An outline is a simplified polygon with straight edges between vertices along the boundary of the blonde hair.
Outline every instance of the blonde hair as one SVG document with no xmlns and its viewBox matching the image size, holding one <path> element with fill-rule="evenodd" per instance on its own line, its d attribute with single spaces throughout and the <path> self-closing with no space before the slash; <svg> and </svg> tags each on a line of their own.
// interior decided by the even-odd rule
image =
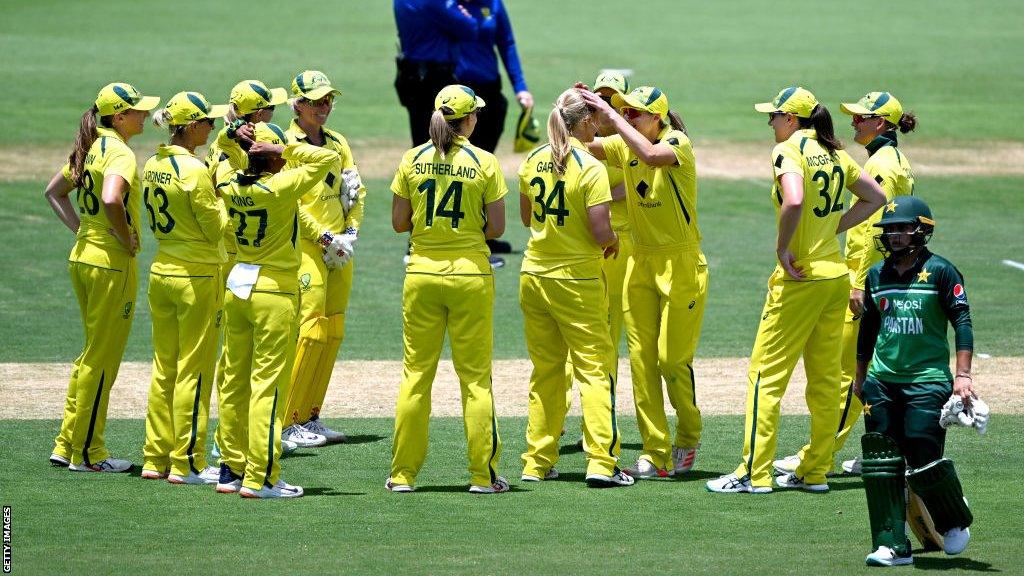
<svg viewBox="0 0 1024 576">
<path fill-rule="evenodd" d="M 551 156 L 554 170 L 559 177 L 564 175 L 571 147 L 569 140 L 571 133 L 578 125 L 591 117 L 592 111 L 575 88 L 563 92 L 556 101 L 553 109 L 549 115 L 547 126 L 549 142 L 551 147 Z"/>
<path fill-rule="evenodd" d="M 461 123 L 466 117 L 455 119 L 449 121 L 444 118 L 444 113 L 453 114 L 453 110 L 447 107 L 443 107 L 434 111 L 431 117 L 428 133 L 431 141 L 444 160 L 459 133 L 458 128 Z"/>
<path fill-rule="evenodd" d="M 162 108 L 153 112 L 153 124 L 157 127 L 167 129 L 172 137 L 181 134 L 186 129 L 187 125 L 176 125 L 171 123 L 172 119 L 170 111 L 165 108 Z"/>
</svg>

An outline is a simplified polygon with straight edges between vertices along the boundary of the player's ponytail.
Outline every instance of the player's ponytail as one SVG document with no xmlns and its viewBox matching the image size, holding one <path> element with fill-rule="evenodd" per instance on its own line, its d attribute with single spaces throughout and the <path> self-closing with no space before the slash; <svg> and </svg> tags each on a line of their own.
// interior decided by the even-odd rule
<svg viewBox="0 0 1024 576">
<path fill-rule="evenodd" d="M 96 116 L 99 108 L 94 104 L 82 114 L 73 149 L 67 161 L 70 167 L 71 180 L 76 187 L 83 187 L 82 179 L 84 175 L 84 164 L 87 153 L 93 143 L 98 137 L 98 132 L 96 126 Z"/>
<path fill-rule="evenodd" d="M 573 130 L 581 123 L 590 118 L 592 111 L 575 88 L 563 92 L 557 100 L 553 109 L 549 115 L 547 126 L 552 162 L 555 173 L 561 178 L 565 174 L 567 160 L 571 150 L 569 139 Z"/>
<path fill-rule="evenodd" d="M 843 148 L 842 144 L 835 135 L 831 116 L 826 107 L 819 103 L 813 108 L 810 118 L 799 118 L 799 124 L 801 128 L 813 128 L 816 132 L 818 141 L 826 150 L 831 156 L 835 151 Z"/>
<path fill-rule="evenodd" d="M 917 119 L 913 112 L 904 112 L 899 120 L 898 125 L 900 132 L 905 134 L 915 130 L 917 123 Z"/>
<path fill-rule="evenodd" d="M 674 110 L 669 110 L 667 116 L 670 126 L 674 129 L 681 131 L 685 134 L 689 135 L 682 117 L 679 113 Z"/>
<path fill-rule="evenodd" d="M 441 155 L 442 159 L 446 158 L 447 153 L 453 144 L 458 134 L 457 128 L 464 118 L 456 119 L 449 121 L 444 118 L 444 113 L 454 114 L 454 110 L 443 106 L 442 109 L 434 111 L 431 117 L 429 128 L 429 137 L 436 149 Z"/>
</svg>

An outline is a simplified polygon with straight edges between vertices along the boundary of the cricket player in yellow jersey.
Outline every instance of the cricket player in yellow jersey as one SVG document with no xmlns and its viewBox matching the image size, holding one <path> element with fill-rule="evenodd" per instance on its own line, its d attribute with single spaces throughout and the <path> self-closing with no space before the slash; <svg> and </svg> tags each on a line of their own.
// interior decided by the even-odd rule
<svg viewBox="0 0 1024 576">
<path fill-rule="evenodd" d="M 391 186 L 393 194 L 392 223 L 396 233 L 411 232 L 411 250 L 403 290 L 403 374 L 397 402 L 391 468 L 385 487 L 392 492 L 411 492 L 427 454 L 431 390 L 446 331 L 450 342 L 453 364 L 460 381 L 467 442 L 471 493 L 490 494 L 508 491 L 509 483 L 497 473 L 501 450 L 491 386 L 492 326 L 494 283 L 485 240 L 500 237 L 504 231 L 504 197 L 508 191 L 497 158 L 468 142 L 477 122 L 476 110 L 486 104 L 470 88 L 460 85 L 448 85 L 437 94 L 429 131 L 431 141 L 406 151 Z"/>
<path fill-rule="evenodd" d="M 239 492 L 243 497 L 258 498 L 297 497 L 303 494 L 302 488 L 280 480 L 281 436 L 283 413 L 295 351 L 299 305 L 298 199 L 324 178 L 339 158 L 334 151 L 303 143 L 291 143 L 277 125 L 262 123 L 255 126 L 246 169 L 219 183 L 236 236 L 238 249 L 236 262 L 227 280 L 225 347 L 224 376 L 220 421 L 221 471 L 218 492 Z M 288 161 L 296 167 L 284 169 Z"/>
<path fill-rule="evenodd" d="M 806 401 L 811 417 L 810 446 L 796 471 L 776 478 L 778 486 L 822 493 L 829 489 L 825 476 L 831 465 L 833 439 L 839 419 L 837 400 L 840 385 L 843 318 L 849 295 L 848 269 L 842 258 L 837 235 L 862 222 L 882 206 L 885 194 L 874 180 L 862 172 L 835 137 L 829 112 L 809 91 L 799 86 L 783 89 L 772 102 L 755 105 L 756 111 L 768 114 L 777 144 L 771 154 L 774 177 L 771 198 L 777 217 L 778 232 L 776 250 L 778 263 L 768 282 L 768 292 L 750 361 L 743 460 L 734 473 L 707 482 L 708 491 L 760 493 L 772 492 L 771 466 L 776 446 L 780 402 L 797 361 L 803 356 L 807 378 Z M 852 191 L 859 199 L 845 213 L 843 203 L 844 188 Z"/>
<path fill-rule="evenodd" d="M 111 457 L 103 440 L 110 389 L 116 379 L 133 318 L 137 284 L 136 255 L 139 250 L 139 181 L 135 156 L 127 144 L 128 139 L 141 133 L 149 110 L 159 105 L 159 98 L 141 95 L 133 86 L 123 83 L 113 83 L 101 88 L 93 105 L 82 115 L 74 147 L 67 164 L 52 178 L 45 190 L 45 196 L 57 216 L 77 237 L 69 257 L 69 271 L 80 309 L 85 339 L 83 351 L 74 363 L 65 404 L 64 417 L 49 460 L 52 465 L 68 467 L 71 471 L 123 472 L 132 469 L 132 462 Z M 77 189 L 77 202 L 72 202 L 69 194 Z"/>
<path fill-rule="evenodd" d="M 158 251 L 150 270 L 148 299 L 152 318 L 154 357 L 147 412 L 142 479 L 166 478 L 173 484 L 217 484 L 219 477 L 218 468 L 206 465 L 205 448 L 210 396 L 214 385 L 219 327 L 222 319 L 224 290 L 220 267 L 226 258 L 221 238 L 228 219 L 223 205 L 215 194 L 213 182 L 204 163 L 194 155 L 196 147 L 205 145 L 217 119 L 226 115 L 227 105 L 213 106 L 199 92 L 179 92 L 154 114 L 155 125 L 169 129 L 170 144 L 160 145 L 143 169 L 143 202 L 148 213 L 148 224 L 158 243 Z"/>
<path fill-rule="evenodd" d="M 888 92 L 871 92 L 855 103 L 843 103 L 840 108 L 842 112 L 851 116 L 855 142 L 866 147 L 869 157 L 863 170 L 882 187 L 888 203 L 899 196 L 913 194 L 914 178 L 908 158 L 897 148 L 897 129 L 904 134 L 914 130 L 917 120 L 913 113 L 905 113 L 900 102 Z M 856 376 L 856 350 L 861 314 L 863 307 L 864 283 L 869 269 L 883 258 L 882 253 L 874 248 L 875 225 L 882 216 L 882 211 L 876 211 L 870 218 L 847 231 L 845 256 L 851 285 L 849 301 L 843 330 L 842 375 L 839 400 L 840 418 L 833 449 L 833 461 L 845 443 L 862 410 L 862 403 L 852 392 L 851 384 Z M 805 446 L 797 454 L 775 461 L 774 466 L 778 473 L 794 472 L 809 446 Z M 860 457 L 842 462 L 843 472 L 860 474 Z"/>
<path fill-rule="evenodd" d="M 301 298 L 299 340 L 285 415 L 286 426 L 281 437 L 303 446 L 313 445 L 308 440 L 320 436 L 324 442 L 343 442 L 345 435 L 324 425 L 319 418 L 345 329 L 345 313 L 351 292 L 355 262 L 351 259 L 364 212 L 365 188 L 362 184 L 348 143 L 342 135 L 324 126 L 333 108 L 334 99 L 342 93 L 333 87 L 326 75 L 318 71 L 304 71 L 293 79 L 291 106 L 296 115 L 287 131 L 290 140 L 317 145 L 337 152 L 340 159 L 323 180 L 300 198 L 299 205 L 299 242 L 302 254 L 299 275 Z M 339 249 L 344 256 L 337 257 Z"/>
<path fill-rule="evenodd" d="M 612 344 L 608 331 L 608 307 L 601 267 L 602 256 L 614 256 L 619 239 L 612 230 L 608 206 L 611 200 L 605 168 L 587 151 L 582 141 L 593 140 L 596 126 L 590 108 L 574 88 L 561 93 L 548 119 L 549 143 L 532 151 L 519 169 L 521 221 L 531 232 L 520 275 L 520 304 L 523 311 L 527 347 L 534 367 L 530 378 L 529 415 L 522 481 L 535 481 L 556 478 L 560 436 L 566 411 L 565 362 L 567 353 L 580 383 L 584 439 L 588 457 L 586 483 L 593 487 L 632 486 L 633 478 L 616 467 L 621 442 L 615 419 L 615 383 Z"/>
<path fill-rule="evenodd" d="M 613 94 L 610 104 L 580 85 L 584 99 L 614 127 L 616 135 L 597 139 L 588 147 L 598 157 L 623 170 L 631 232 L 634 241 L 633 256 L 627 264 L 624 310 L 638 424 L 644 447 L 632 474 L 641 478 L 666 477 L 689 471 L 694 463 L 702 428 L 701 415 L 696 403 L 692 363 L 701 328 L 708 283 L 707 263 L 700 249 L 700 233 L 697 220 L 696 174 L 693 150 L 680 117 L 670 110 L 667 96 L 658 87 L 642 86 L 625 95 Z M 662 379 L 678 418 L 674 434 L 670 430 L 664 407 Z"/>
</svg>

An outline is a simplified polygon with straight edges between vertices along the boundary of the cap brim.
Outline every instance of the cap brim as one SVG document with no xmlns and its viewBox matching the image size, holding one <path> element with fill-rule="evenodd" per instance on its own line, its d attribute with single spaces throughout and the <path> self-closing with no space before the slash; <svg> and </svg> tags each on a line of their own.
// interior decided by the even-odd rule
<svg viewBox="0 0 1024 576">
<path fill-rule="evenodd" d="M 476 108 L 482 108 L 486 106 L 486 103 L 481 97 L 477 96 L 475 98 Z"/>
<path fill-rule="evenodd" d="M 881 220 L 873 225 L 875 227 L 881 228 L 888 225 L 903 224 L 912 224 L 917 222 L 917 218 L 896 218 L 898 219 Z"/>
<path fill-rule="evenodd" d="M 592 89 L 593 93 L 602 88 L 612 89 L 616 94 L 623 94 L 623 91 L 618 87 L 614 85 L 607 83 L 596 83 Z"/>
<path fill-rule="evenodd" d="M 309 90 L 301 96 L 309 100 L 318 100 L 330 94 L 337 96 L 342 95 L 341 91 L 330 86 L 323 86 Z"/>
<path fill-rule="evenodd" d="M 268 104 L 273 106 L 280 105 L 284 103 L 288 100 L 288 95 L 287 91 L 283 88 L 272 88 L 270 90 L 271 98 Z"/>
<path fill-rule="evenodd" d="M 134 105 L 129 108 L 142 111 L 149 111 L 157 107 L 160 102 L 160 97 L 154 96 L 144 96 Z"/>
<path fill-rule="evenodd" d="M 205 117 L 215 119 L 221 118 L 227 115 L 229 109 L 229 105 L 211 105 L 210 112 Z"/>
<path fill-rule="evenodd" d="M 856 103 L 841 103 L 840 110 L 847 115 L 877 115 L 876 113 Z"/>
<path fill-rule="evenodd" d="M 763 113 L 771 113 L 780 111 L 776 106 L 769 102 L 767 103 L 758 103 L 754 105 L 754 109 L 758 112 Z"/>
<path fill-rule="evenodd" d="M 620 110 L 625 107 L 635 108 L 640 110 L 649 111 L 649 109 L 642 103 L 630 94 L 622 94 L 616 93 L 611 98 L 611 104 L 616 110 Z"/>
</svg>

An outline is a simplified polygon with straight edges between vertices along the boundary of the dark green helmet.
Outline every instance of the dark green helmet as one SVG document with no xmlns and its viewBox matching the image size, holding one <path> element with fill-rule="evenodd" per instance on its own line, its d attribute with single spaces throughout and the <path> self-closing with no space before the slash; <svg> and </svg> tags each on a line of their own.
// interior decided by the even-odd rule
<svg viewBox="0 0 1024 576">
<path fill-rule="evenodd" d="M 882 207 L 883 214 L 881 220 L 873 226 L 882 227 L 893 224 L 919 223 L 934 228 L 935 222 L 932 218 L 931 211 L 925 202 L 916 196 L 899 196 Z"/>
</svg>

